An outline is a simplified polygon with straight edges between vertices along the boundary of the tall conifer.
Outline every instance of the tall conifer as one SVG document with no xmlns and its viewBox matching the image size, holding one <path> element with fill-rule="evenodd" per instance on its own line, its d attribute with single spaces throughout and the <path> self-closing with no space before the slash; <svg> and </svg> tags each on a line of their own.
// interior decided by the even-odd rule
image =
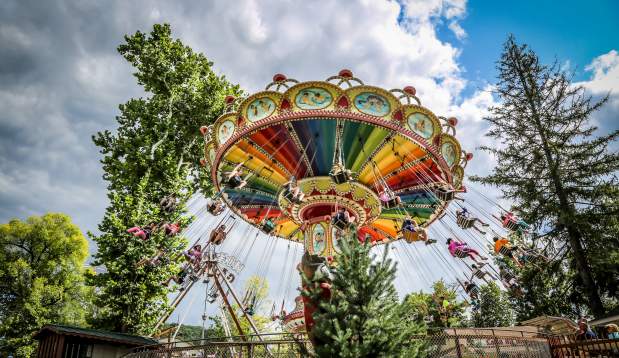
<svg viewBox="0 0 619 358">
<path fill-rule="evenodd" d="M 617 252 L 619 244 L 616 236 L 609 235 L 610 226 L 600 226 L 601 222 L 618 214 L 617 200 L 608 194 L 617 191 L 617 170 L 619 166 L 619 154 L 608 150 L 608 145 L 617 139 L 619 130 L 595 137 L 596 127 L 591 124 L 591 115 L 606 102 L 607 98 L 596 101 L 586 94 L 584 88 L 572 84 L 570 76 L 563 71 L 557 63 L 549 66 L 540 63 L 538 56 L 528 46 L 517 44 L 512 36 L 508 38 L 497 66 L 499 79 L 495 89 L 501 102 L 489 112 L 490 130 L 487 135 L 497 140 L 496 147 L 481 147 L 495 156 L 498 164 L 489 176 L 473 178 L 485 184 L 498 186 L 506 197 L 514 202 L 516 209 L 537 229 L 544 234 L 537 244 L 546 248 L 554 260 L 568 259 L 569 267 L 563 268 L 572 272 L 574 284 L 571 288 L 582 296 L 582 301 L 596 317 L 605 313 L 603 300 L 611 295 L 611 282 L 617 280 L 618 262 L 601 264 L 597 262 L 600 251 L 595 249 L 601 245 L 609 252 Z M 564 298 L 571 297 L 566 292 Z"/>
</svg>

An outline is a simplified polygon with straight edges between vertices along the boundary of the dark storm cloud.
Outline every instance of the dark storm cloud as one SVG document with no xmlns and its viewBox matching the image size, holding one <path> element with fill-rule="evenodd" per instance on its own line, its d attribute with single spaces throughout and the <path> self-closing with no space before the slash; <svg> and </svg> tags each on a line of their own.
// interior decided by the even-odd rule
<svg viewBox="0 0 619 358">
<path fill-rule="evenodd" d="M 111 6 L 96 2 L 89 3 L 5 1 L 0 6 L 0 131 L 0 220 L 5 221 L 13 217 L 24 218 L 30 215 L 53 211 L 68 212 L 83 229 L 94 229 L 105 205 L 105 195 L 97 150 L 89 139 L 92 134 L 104 128 L 113 128 L 117 105 L 139 91 L 130 74 L 130 69 L 114 52 L 125 31 L 118 23 Z"/>
</svg>

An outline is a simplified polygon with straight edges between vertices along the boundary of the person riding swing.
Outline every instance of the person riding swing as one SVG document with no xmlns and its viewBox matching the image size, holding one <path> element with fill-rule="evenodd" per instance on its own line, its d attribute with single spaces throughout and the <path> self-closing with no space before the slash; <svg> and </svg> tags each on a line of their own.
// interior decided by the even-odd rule
<svg viewBox="0 0 619 358">
<path fill-rule="evenodd" d="M 412 243 L 418 241 L 424 241 L 427 246 L 436 242 L 436 240 L 430 239 L 428 238 L 427 233 L 425 229 L 418 226 L 415 220 L 408 215 L 404 219 L 400 232 L 402 233 L 402 236 L 408 243 Z"/>
<path fill-rule="evenodd" d="M 474 278 L 477 278 L 483 280 L 486 284 L 490 283 L 490 281 L 494 280 L 498 279 L 496 277 L 489 272 L 488 271 L 484 271 L 480 266 L 479 268 L 476 264 L 472 264 L 471 266 L 472 270 L 471 276 L 471 280 L 472 282 Z M 487 275 L 491 280 L 489 281 L 486 277 Z"/>
<path fill-rule="evenodd" d="M 219 226 L 219 227 L 212 231 L 209 238 L 209 242 L 215 245 L 219 245 L 223 243 L 226 238 L 226 226 L 223 224 Z"/>
<path fill-rule="evenodd" d="M 285 198 L 291 202 L 299 204 L 304 200 L 305 194 L 301 190 L 296 180 L 295 176 L 291 176 L 290 180 L 283 184 L 284 190 L 283 194 L 284 198 Z"/>
<path fill-rule="evenodd" d="M 344 207 L 340 207 L 337 212 L 333 215 L 332 220 L 332 224 L 340 230 L 344 230 L 352 226 L 356 220 L 355 216 L 350 215 Z"/>
<path fill-rule="evenodd" d="M 392 191 L 387 187 L 386 188 L 382 190 L 379 194 L 379 198 L 383 207 L 388 209 L 396 207 L 401 204 L 401 198 L 398 196 Z"/>
<path fill-rule="evenodd" d="M 224 210 L 225 209 L 225 205 L 224 204 L 220 198 L 216 198 L 218 199 L 211 200 L 207 205 L 207 211 L 213 215 L 216 216 L 220 215 Z"/>
<path fill-rule="evenodd" d="M 262 223 L 261 228 L 261 230 L 266 234 L 271 234 L 274 230 L 276 225 L 272 218 L 268 218 Z"/>
<path fill-rule="evenodd" d="M 242 177 L 243 173 L 243 166 L 245 162 L 241 162 L 235 166 L 233 170 L 226 175 L 225 181 L 228 186 L 233 189 L 241 189 L 247 184 L 247 180 L 251 174 L 250 172 L 245 178 Z"/>
<path fill-rule="evenodd" d="M 522 267 L 523 265 L 516 256 L 519 250 L 518 246 L 512 246 L 508 239 L 499 237 L 493 237 L 494 245 L 494 252 L 502 255 L 512 260 L 518 267 Z"/>
<path fill-rule="evenodd" d="M 487 258 L 479 254 L 479 252 L 474 249 L 470 248 L 467 244 L 463 242 L 459 242 L 449 237 L 446 242 L 448 246 L 448 250 L 453 257 L 464 258 L 471 258 L 474 262 L 480 266 L 485 265 L 485 263 L 478 260 L 478 258 L 482 260 L 487 260 Z"/>
<path fill-rule="evenodd" d="M 466 208 L 462 206 L 462 210 L 456 210 L 456 223 L 460 228 L 465 229 L 472 228 L 484 235 L 487 233 L 484 231 L 475 225 L 477 223 L 484 227 L 490 226 L 476 217 L 472 217 Z"/>
</svg>

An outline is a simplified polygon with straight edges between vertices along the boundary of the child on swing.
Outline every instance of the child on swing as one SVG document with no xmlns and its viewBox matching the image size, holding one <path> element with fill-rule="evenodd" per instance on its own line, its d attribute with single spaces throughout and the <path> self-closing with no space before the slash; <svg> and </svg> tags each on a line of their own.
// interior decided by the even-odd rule
<svg viewBox="0 0 619 358">
<path fill-rule="evenodd" d="M 478 258 L 481 260 L 487 260 L 487 258 L 479 254 L 476 250 L 469 247 L 467 243 L 457 241 L 449 237 L 446 242 L 450 254 L 454 257 L 464 258 L 468 257 L 481 267 L 486 264 L 478 260 Z"/>
</svg>

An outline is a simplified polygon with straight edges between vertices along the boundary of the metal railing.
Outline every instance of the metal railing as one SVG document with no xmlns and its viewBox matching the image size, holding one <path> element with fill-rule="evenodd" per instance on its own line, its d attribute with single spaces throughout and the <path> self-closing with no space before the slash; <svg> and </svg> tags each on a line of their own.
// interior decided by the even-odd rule
<svg viewBox="0 0 619 358">
<path fill-rule="evenodd" d="M 562 336 L 558 337 L 550 337 L 549 341 L 553 358 L 584 357 L 601 357 L 605 358 L 610 357 L 619 357 L 619 340 L 601 339 L 577 340 L 573 337 L 569 336 Z"/>
<path fill-rule="evenodd" d="M 141 347 L 126 356 L 128 358 L 155 358 L 198 357 L 206 358 L 223 357 L 235 358 L 246 357 L 306 357 L 312 350 L 311 344 L 305 335 L 277 334 L 261 335 L 262 341 L 255 336 L 214 338 L 214 339 L 172 343 Z M 482 334 L 451 334 L 447 331 L 439 334 L 414 336 L 410 340 L 411 348 L 420 348 L 424 352 L 423 356 L 433 358 L 547 358 L 551 357 L 550 347 L 546 338 L 531 336 L 508 334 L 504 335 Z"/>
</svg>

